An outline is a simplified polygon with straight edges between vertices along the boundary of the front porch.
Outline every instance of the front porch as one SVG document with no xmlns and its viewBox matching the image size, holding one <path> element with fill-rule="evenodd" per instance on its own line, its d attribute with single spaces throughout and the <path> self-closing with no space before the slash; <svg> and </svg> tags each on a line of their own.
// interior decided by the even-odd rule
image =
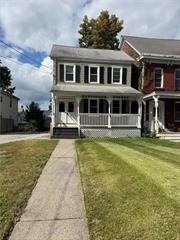
<svg viewBox="0 0 180 240">
<path fill-rule="evenodd" d="M 147 95 L 143 97 L 144 103 L 144 125 L 145 131 L 148 131 L 153 132 L 156 134 L 163 132 L 179 132 L 180 130 L 180 93 L 176 92 L 154 92 L 152 93 Z"/>
<path fill-rule="evenodd" d="M 61 96 L 57 94 L 52 97 L 53 107 L 53 113 L 52 123 L 54 124 L 54 128 L 78 128 L 79 136 L 81 133 L 86 136 L 112 136 L 116 135 L 133 136 L 140 136 L 141 128 L 141 99 L 133 97 L 118 96 L 120 97 L 112 96 Z"/>
</svg>

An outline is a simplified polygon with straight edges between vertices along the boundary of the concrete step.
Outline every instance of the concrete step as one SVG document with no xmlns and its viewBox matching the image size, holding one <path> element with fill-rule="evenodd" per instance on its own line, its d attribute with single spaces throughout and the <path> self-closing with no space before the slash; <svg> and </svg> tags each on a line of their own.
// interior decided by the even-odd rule
<svg viewBox="0 0 180 240">
<path fill-rule="evenodd" d="M 157 134 L 157 137 L 159 137 L 159 139 L 168 140 L 180 140 L 180 133 L 178 132 L 171 133 L 173 132 L 169 133 L 163 133 Z"/>
<path fill-rule="evenodd" d="M 79 138 L 79 133 L 78 128 L 57 128 L 57 127 L 53 129 L 53 138 L 68 138 L 70 139 Z"/>
</svg>

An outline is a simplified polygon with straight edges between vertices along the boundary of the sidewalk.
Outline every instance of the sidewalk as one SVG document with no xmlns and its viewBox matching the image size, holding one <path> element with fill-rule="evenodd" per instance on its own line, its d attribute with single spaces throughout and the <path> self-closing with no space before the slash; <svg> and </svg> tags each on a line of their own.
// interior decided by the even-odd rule
<svg viewBox="0 0 180 240">
<path fill-rule="evenodd" d="M 79 174 L 76 162 L 76 153 L 74 144 L 74 140 L 68 140 L 60 140 L 57 146 L 52 154 L 41 175 L 29 201 L 25 211 L 20 220 L 16 225 L 10 237 L 10 240 L 88 240 L 88 233 L 85 216 L 84 205 L 81 191 Z"/>
</svg>

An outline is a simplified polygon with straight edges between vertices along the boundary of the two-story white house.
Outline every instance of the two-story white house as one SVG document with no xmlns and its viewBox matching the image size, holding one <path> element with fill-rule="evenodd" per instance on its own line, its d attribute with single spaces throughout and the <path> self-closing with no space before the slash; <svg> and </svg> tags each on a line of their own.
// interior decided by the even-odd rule
<svg viewBox="0 0 180 240">
<path fill-rule="evenodd" d="M 13 131 L 17 126 L 18 124 L 18 102 L 19 98 L 7 92 L 0 90 L 0 134 Z"/>
<path fill-rule="evenodd" d="M 70 47 L 58 45 L 53 45 L 50 56 L 53 61 L 53 84 L 51 92 L 52 94 L 52 111 L 51 134 L 55 137 L 71 137 L 82 136 L 89 137 L 110 136 L 114 137 L 127 136 L 141 136 L 141 108 L 142 104 L 140 92 L 131 87 L 131 66 L 134 60 L 125 53 L 121 51 L 111 50 L 93 49 Z"/>
</svg>

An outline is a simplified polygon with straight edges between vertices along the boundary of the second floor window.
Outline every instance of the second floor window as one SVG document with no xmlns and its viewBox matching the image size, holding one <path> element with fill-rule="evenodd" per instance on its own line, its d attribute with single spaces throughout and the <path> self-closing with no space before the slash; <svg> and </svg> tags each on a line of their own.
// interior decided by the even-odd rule
<svg viewBox="0 0 180 240">
<path fill-rule="evenodd" d="M 99 83 L 99 67 L 95 67 L 93 66 L 91 67 L 90 65 L 89 70 L 89 82 L 92 83 Z"/>
<path fill-rule="evenodd" d="M 176 88 L 180 88 L 180 69 L 176 69 L 175 72 L 175 84 Z"/>
<path fill-rule="evenodd" d="M 74 69 L 75 69 L 74 65 L 65 65 L 65 81 L 70 82 L 74 82 L 75 80 L 75 73 Z"/>
<path fill-rule="evenodd" d="M 121 78 L 122 73 L 121 75 L 122 68 L 120 68 L 114 67 L 112 73 L 112 82 L 115 83 L 120 83 L 121 85 L 122 81 L 121 82 L 122 76 Z"/>
<path fill-rule="evenodd" d="M 156 88 L 162 88 L 163 86 L 163 69 L 159 68 L 156 68 L 154 71 L 154 84 Z"/>
</svg>

